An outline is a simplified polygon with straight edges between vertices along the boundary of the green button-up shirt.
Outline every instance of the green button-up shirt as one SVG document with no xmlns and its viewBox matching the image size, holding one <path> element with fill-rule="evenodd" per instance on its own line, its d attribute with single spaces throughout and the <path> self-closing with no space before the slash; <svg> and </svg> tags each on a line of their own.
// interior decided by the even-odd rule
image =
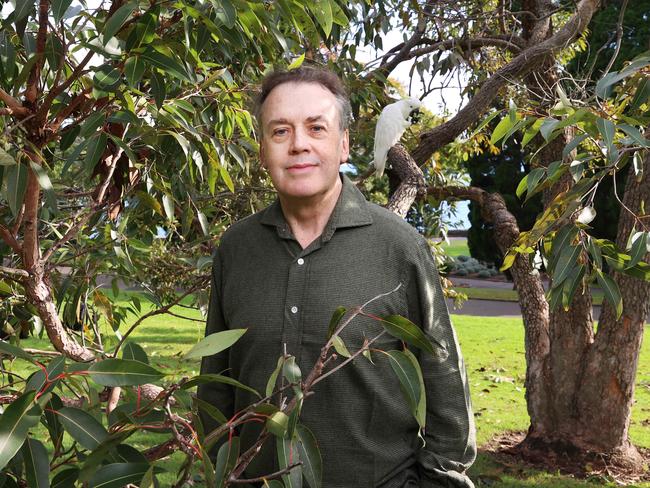
<svg viewBox="0 0 650 488">
<path fill-rule="evenodd" d="M 343 186 L 338 202 L 321 236 L 303 250 L 294 238 L 277 201 L 264 210 L 233 224 L 224 235 L 214 258 L 212 291 L 206 333 L 238 328 L 249 329 L 230 350 L 203 359 L 201 373 L 215 373 L 227 370 L 232 377 L 262 392 L 284 349 L 295 358 L 305 377 L 312 368 L 326 340 L 330 317 L 339 305 L 350 309 L 401 285 L 399 290 L 371 303 L 365 311 L 377 315 L 398 314 L 409 318 L 445 349 L 435 356 L 415 350 L 421 364 L 427 397 L 427 409 L 424 445 L 395 375 L 383 354 L 373 353 L 374 365 L 361 356 L 317 385 L 312 396 L 305 399 L 301 419 L 317 438 L 324 463 L 323 488 L 473 487 L 463 471 L 475 460 L 475 432 L 465 369 L 430 250 L 424 238 L 398 216 L 368 201 L 345 176 Z M 227 417 L 256 400 L 249 392 L 212 382 L 199 388 L 198 396 L 219 408 Z M 355 350 L 383 329 L 375 320 L 358 316 L 340 335 L 349 349 Z M 247 477 L 261 476 L 278 470 L 273 442 L 268 442 L 246 472 Z M 260 428 L 257 423 L 245 424 L 240 433 L 243 448 L 255 441 Z M 385 334 L 372 347 L 383 350 L 402 349 L 402 342 Z M 216 427 L 205 415 L 206 431 Z"/>
</svg>

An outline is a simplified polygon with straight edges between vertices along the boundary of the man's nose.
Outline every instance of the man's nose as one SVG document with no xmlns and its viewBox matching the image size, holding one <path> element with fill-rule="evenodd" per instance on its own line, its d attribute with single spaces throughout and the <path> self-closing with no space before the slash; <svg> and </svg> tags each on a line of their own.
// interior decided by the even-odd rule
<svg viewBox="0 0 650 488">
<path fill-rule="evenodd" d="M 304 130 L 298 129 L 293 132 L 291 141 L 291 145 L 290 149 L 292 153 L 299 153 L 304 152 L 309 150 L 309 145 L 308 134 Z"/>
</svg>

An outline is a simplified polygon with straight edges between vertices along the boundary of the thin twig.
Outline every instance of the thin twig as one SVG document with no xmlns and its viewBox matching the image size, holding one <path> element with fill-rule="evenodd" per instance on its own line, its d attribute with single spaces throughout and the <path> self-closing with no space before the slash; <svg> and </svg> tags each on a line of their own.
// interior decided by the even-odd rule
<svg viewBox="0 0 650 488">
<path fill-rule="evenodd" d="M 607 65 L 607 66 L 602 74 L 603 78 L 607 74 L 613 65 L 619 53 L 621 46 L 622 42 L 623 30 L 623 22 L 628 0 L 623 0 L 617 24 L 616 37 L 616 45 L 615 50 Z"/>
</svg>

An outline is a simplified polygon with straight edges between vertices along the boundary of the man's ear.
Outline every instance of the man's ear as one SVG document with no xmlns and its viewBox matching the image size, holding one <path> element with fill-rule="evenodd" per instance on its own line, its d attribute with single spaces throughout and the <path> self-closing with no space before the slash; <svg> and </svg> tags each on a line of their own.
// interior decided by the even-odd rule
<svg viewBox="0 0 650 488">
<path fill-rule="evenodd" d="M 341 163 L 346 163 L 349 157 L 349 131 L 347 128 L 343 133 L 341 142 L 342 146 L 341 159 Z"/>
</svg>

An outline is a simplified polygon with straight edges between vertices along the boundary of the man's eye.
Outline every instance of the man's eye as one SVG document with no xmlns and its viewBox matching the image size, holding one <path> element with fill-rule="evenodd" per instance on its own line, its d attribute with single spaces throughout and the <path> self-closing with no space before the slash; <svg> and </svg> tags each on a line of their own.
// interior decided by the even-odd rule
<svg viewBox="0 0 650 488">
<path fill-rule="evenodd" d="M 287 129 L 276 129 L 273 131 L 273 135 L 281 136 L 286 134 L 287 133 Z"/>
<path fill-rule="evenodd" d="M 325 130 L 324 126 L 312 126 L 312 131 L 317 132 L 321 132 Z"/>
</svg>

